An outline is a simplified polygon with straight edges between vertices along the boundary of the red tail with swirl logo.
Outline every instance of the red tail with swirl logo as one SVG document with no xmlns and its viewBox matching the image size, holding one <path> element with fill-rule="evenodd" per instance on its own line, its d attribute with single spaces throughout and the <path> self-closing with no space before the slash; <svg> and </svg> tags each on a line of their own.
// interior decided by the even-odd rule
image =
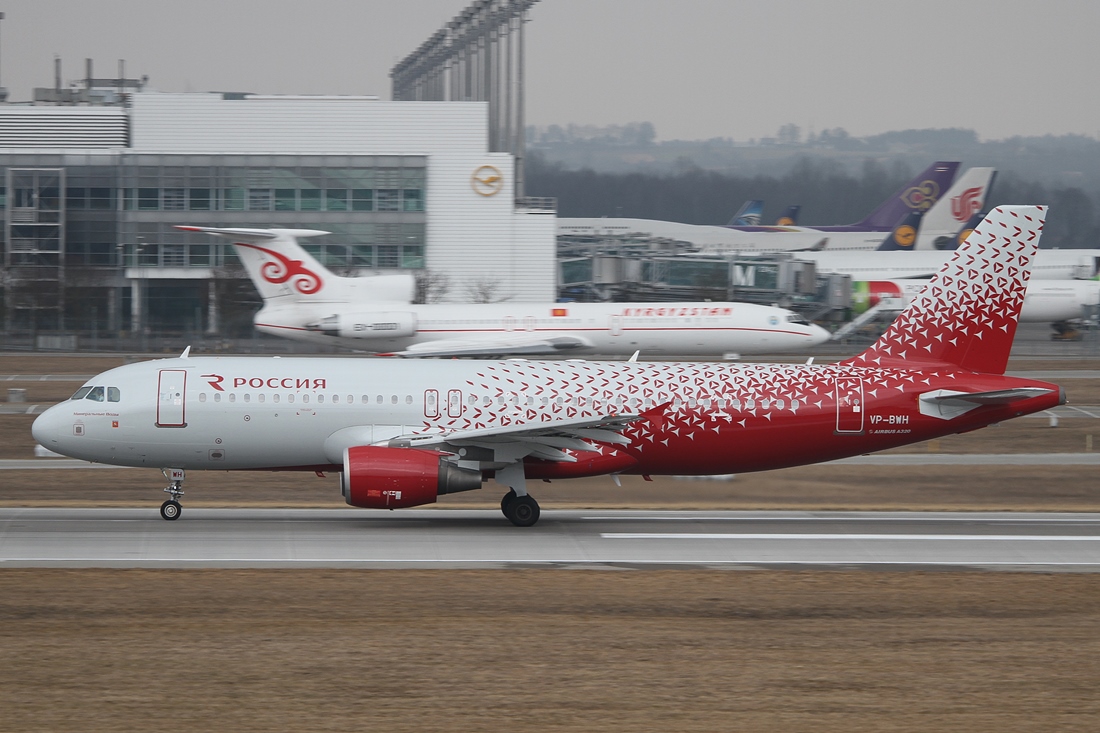
<svg viewBox="0 0 1100 733">
<path fill-rule="evenodd" d="M 1029 265 L 1035 256 L 1046 213 L 1046 206 L 1002 206 L 990 212 L 944 266 L 873 346 L 846 364 L 871 366 L 916 363 L 950 364 L 975 372 L 1001 374 L 1005 371 L 1030 273 Z"/>
</svg>

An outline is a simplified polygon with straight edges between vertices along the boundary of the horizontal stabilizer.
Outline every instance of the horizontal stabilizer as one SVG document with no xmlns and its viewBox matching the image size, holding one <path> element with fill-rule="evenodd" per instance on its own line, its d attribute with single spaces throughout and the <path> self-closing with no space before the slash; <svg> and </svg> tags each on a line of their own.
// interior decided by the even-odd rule
<svg viewBox="0 0 1100 733">
<path fill-rule="evenodd" d="M 260 242 L 267 241 L 281 237 L 309 237 L 325 235 L 331 233 L 326 231 L 307 229 L 262 229 L 240 228 L 219 228 L 178 225 L 174 228 L 184 231 L 206 233 L 238 241 L 253 242 Z"/>
<path fill-rule="evenodd" d="M 959 392 L 951 390 L 938 390 L 923 394 L 919 398 L 920 412 L 925 415 L 949 420 L 979 407 L 1003 405 L 1022 400 L 1040 396 L 1050 393 L 1052 389 L 1033 387 L 1016 388 L 975 393 Z"/>
</svg>

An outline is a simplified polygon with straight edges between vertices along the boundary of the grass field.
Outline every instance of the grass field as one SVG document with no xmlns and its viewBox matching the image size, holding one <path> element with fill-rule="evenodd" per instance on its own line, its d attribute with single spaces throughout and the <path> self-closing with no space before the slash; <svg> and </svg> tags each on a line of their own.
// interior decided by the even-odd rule
<svg viewBox="0 0 1100 733">
<path fill-rule="evenodd" d="M 9 731 L 654 731 L 1095 731 L 1100 714 L 1100 639 L 1100 585 L 1093 574 L 542 570 L 456 571 L 0 570 L 0 730 Z"/>
</svg>

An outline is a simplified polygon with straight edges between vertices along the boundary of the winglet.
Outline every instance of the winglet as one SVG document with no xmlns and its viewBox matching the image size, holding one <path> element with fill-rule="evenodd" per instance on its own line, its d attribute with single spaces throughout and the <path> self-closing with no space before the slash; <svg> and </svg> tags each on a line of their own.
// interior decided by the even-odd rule
<svg viewBox="0 0 1100 733">
<path fill-rule="evenodd" d="M 191 349 L 191 345 L 188 345 L 182 353 L 180 357 L 178 358 L 182 359 L 186 359 L 189 358 L 190 351 Z"/>
<path fill-rule="evenodd" d="M 640 354 L 640 350 L 636 350 L 633 354 L 628 360 L 628 362 L 635 363 L 637 362 Z"/>
</svg>

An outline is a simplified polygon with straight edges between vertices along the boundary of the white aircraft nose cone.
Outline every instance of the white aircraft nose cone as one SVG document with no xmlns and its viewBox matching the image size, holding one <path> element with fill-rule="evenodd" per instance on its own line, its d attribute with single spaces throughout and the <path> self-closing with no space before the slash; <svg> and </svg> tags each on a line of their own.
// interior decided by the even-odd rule
<svg viewBox="0 0 1100 733">
<path fill-rule="evenodd" d="M 32 424 L 31 432 L 36 442 L 45 447 L 58 452 L 60 435 L 61 415 L 60 406 L 53 406 L 37 417 Z"/>
<path fill-rule="evenodd" d="M 828 330 L 816 325 L 811 325 L 809 333 L 813 345 L 816 345 L 824 343 L 830 339 L 832 334 Z"/>
</svg>

